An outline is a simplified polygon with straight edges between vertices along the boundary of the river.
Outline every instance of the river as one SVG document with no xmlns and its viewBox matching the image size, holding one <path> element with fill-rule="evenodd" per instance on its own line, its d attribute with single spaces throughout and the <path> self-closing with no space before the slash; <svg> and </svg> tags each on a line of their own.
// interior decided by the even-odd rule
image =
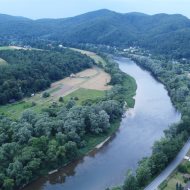
<svg viewBox="0 0 190 190">
<path fill-rule="evenodd" d="M 116 60 L 118 63 L 121 70 L 135 78 L 137 85 L 137 90 L 135 98 L 136 101 L 134 109 L 130 109 L 126 114 L 126 117 L 122 119 L 119 129 L 109 143 L 108 143 L 98 151 L 94 152 L 80 160 L 68 166 L 61 171 L 48 177 L 43 177 L 27 186 L 24 190 L 103 190 L 107 187 L 119 185 L 123 183 L 128 169 L 136 169 L 138 163 L 142 158 L 151 154 L 151 148 L 156 140 L 159 140 L 163 135 L 163 131 L 168 128 L 169 125 L 180 120 L 180 115 L 173 106 L 166 90 L 163 85 L 154 79 L 149 72 L 142 69 L 132 61 L 126 58 L 117 58 Z"/>
</svg>

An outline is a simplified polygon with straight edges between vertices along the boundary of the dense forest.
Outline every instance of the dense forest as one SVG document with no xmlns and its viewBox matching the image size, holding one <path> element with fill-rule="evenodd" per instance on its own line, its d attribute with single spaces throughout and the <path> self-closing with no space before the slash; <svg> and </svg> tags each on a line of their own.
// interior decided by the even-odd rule
<svg viewBox="0 0 190 190">
<path fill-rule="evenodd" d="M 107 10 L 99 10 L 70 18 L 62 19 L 47 19 L 33 20 L 21 17 L 14 17 L 7 15 L 0 15 L 0 43 L 4 44 L 15 43 L 25 45 L 29 44 L 33 41 L 45 40 L 51 42 L 55 41 L 65 45 L 66 44 L 72 45 L 82 43 L 102 44 L 107 45 L 120 47 L 124 48 L 134 46 L 144 48 L 156 53 L 163 54 L 176 58 L 189 58 L 190 56 L 189 46 L 190 38 L 190 20 L 184 16 L 178 14 L 170 15 L 164 14 L 148 15 L 140 13 L 132 13 L 122 14 Z"/>
<path fill-rule="evenodd" d="M 143 68 L 150 71 L 153 75 L 165 85 L 176 108 L 180 111 L 182 115 L 182 119 L 180 123 L 172 125 L 169 129 L 165 131 L 165 137 L 155 143 L 152 149 L 152 154 L 151 156 L 140 161 L 135 175 L 131 172 L 129 172 L 124 184 L 123 187 L 114 188 L 114 190 L 135 190 L 144 189 L 148 183 L 156 177 L 175 157 L 189 137 L 190 133 L 190 109 L 189 105 L 190 95 L 190 79 L 188 75 L 189 69 L 189 63 L 186 61 L 182 63 L 177 62 L 169 61 L 160 57 L 156 57 L 152 56 L 152 58 L 143 56 L 135 55 L 126 55 L 130 57 L 138 64 Z"/>
<path fill-rule="evenodd" d="M 36 92 L 44 90 L 49 87 L 52 82 L 63 78 L 70 75 L 71 73 L 75 73 L 92 66 L 93 62 L 89 57 L 73 51 L 65 49 L 63 49 L 59 52 L 50 51 L 32 50 L 16 50 L 12 51 L 10 50 L 6 50 L 0 51 L 0 57 L 7 61 L 9 64 L 0 65 L 0 105 L 19 100 Z"/>
</svg>

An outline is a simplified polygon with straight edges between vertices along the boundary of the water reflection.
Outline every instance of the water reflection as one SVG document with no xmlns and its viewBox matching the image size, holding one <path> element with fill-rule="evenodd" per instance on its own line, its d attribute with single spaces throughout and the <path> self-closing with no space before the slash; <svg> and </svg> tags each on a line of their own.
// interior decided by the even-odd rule
<svg viewBox="0 0 190 190">
<path fill-rule="evenodd" d="M 167 92 L 162 84 L 155 80 L 148 72 L 143 70 L 130 60 L 125 58 L 121 58 L 117 60 L 122 71 L 127 73 L 135 78 L 138 87 L 135 99 L 136 101 L 134 109 L 130 109 L 126 114 L 126 117 L 123 118 L 119 129 L 108 143 L 98 151 L 94 151 L 84 158 L 69 165 L 57 173 L 47 177 L 39 179 L 24 189 L 27 190 L 91 190 L 104 190 L 106 187 L 113 186 L 123 183 L 127 169 L 135 169 L 139 160 L 151 154 L 151 148 L 154 142 L 163 136 L 163 131 L 172 123 L 180 120 L 180 115 L 173 107 Z"/>
</svg>

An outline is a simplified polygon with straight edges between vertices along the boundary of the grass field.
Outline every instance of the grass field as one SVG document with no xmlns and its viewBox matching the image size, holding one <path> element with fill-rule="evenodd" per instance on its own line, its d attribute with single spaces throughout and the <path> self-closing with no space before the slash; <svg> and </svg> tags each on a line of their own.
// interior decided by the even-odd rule
<svg viewBox="0 0 190 190">
<path fill-rule="evenodd" d="M 12 46 L 0 46 L 0 50 L 11 50 L 14 49 L 10 47 Z"/>
<path fill-rule="evenodd" d="M 183 177 L 181 173 L 176 172 L 172 174 L 170 179 L 166 182 L 165 182 L 161 185 L 164 187 L 159 189 L 163 190 L 174 190 L 176 189 L 176 185 L 177 183 L 182 185 L 183 186 L 185 185 Z"/>
<path fill-rule="evenodd" d="M 106 73 L 101 69 L 97 67 L 93 67 L 95 68 L 85 70 L 76 74 L 75 78 L 68 77 L 62 80 L 56 82 L 52 84 L 50 88 L 46 90 L 51 96 L 47 98 L 42 98 L 43 92 L 35 94 L 35 96 L 28 98 L 26 98 L 22 101 L 10 104 L 4 106 L 0 106 L 0 113 L 8 116 L 14 119 L 16 119 L 20 117 L 23 111 L 29 109 L 33 110 L 38 113 L 44 108 L 48 107 L 54 102 L 58 102 L 60 97 L 64 97 L 65 104 L 69 99 L 77 97 L 77 104 L 82 104 L 86 100 L 91 99 L 92 101 L 100 98 L 104 96 L 106 91 L 107 90 L 111 89 L 111 86 L 107 85 L 111 79 L 110 75 Z M 127 88 L 126 101 L 129 107 L 134 107 L 135 100 L 131 97 L 135 96 L 136 86 L 135 80 L 131 77 L 127 75 L 124 85 Z M 94 59 L 97 63 L 101 62 L 103 65 L 107 63 L 99 56 L 92 52 L 76 49 L 72 50 L 78 51 L 89 56 Z M 13 49 L 17 49 L 20 47 L 10 46 L 0 47 L 0 50 Z M 2 59 L 2 63 L 4 62 Z M 1 58 L 0 61 L 1 64 Z"/>
<path fill-rule="evenodd" d="M 78 98 L 77 104 L 82 104 L 86 100 L 91 99 L 92 101 L 102 97 L 105 95 L 106 90 L 108 90 L 112 87 L 107 85 L 111 78 L 110 76 L 101 69 L 94 67 L 94 68 L 85 70 L 81 72 L 77 73 L 75 78 L 68 77 L 62 80 L 56 82 L 52 84 L 50 88 L 46 90 L 51 96 L 47 98 L 42 98 L 43 92 L 35 94 L 35 96 L 29 98 L 25 98 L 23 101 L 10 104 L 4 106 L 0 106 L 0 113 L 8 116 L 14 119 L 20 118 L 22 112 L 28 109 L 33 110 L 38 113 L 44 108 L 48 107 L 54 102 L 58 102 L 60 97 L 64 97 L 65 103 L 71 98 Z M 135 96 L 136 86 L 135 80 L 131 77 L 127 75 L 124 85 L 127 88 L 126 101 L 129 107 L 134 107 L 135 100 L 131 97 Z M 35 106 L 32 104 L 35 103 Z"/>
<path fill-rule="evenodd" d="M 103 98 L 101 97 L 105 96 L 105 91 L 94 90 L 81 88 L 76 91 L 66 96 L 65 97 L 64 99 L 66 102 L 72 98 L 78 97 L 76 98 L 78 98 L 77 103 L 77 104 L 81 105 L 85 100 L 95 100 L 99 98 Z"/>
<path fill-rule="evenodd" d="M 12 118 L 15 119 L 19 118 L 21 116 L 22 112 L 29 109 L 39 113 L 45 108 L 46 108 L 51 105 L 53 101 L 52 97 L 47 98 L 43 98 L 39 96 L 39 94 L 34 97 L 28 98 L 27 98 L 22 101 L 11 104 L 6 105 L 4 106 L 0 106 L 0 114 L 3 114 Z M 105 95 L 105 91 L 102 91 L 94 90 L 79 88 L 81 89 L 79 89 L 64 97 L 64 103 L 66 103 L 72 98 L 78 97 L 77 98 L 79 99 L 75 102 L 79 105 L 81 105 L 83 101 L 88 100 L 88 99 L 95 100 L 104 96 Z M 32 102 L 35 102 L 36 104 L 37 105 L 33 106 Z"/>
<path fill-rule="evenodd" d="M 39 50 L 41 49 L 31 48 L 26 47 L 12 46 L 0 46 L 0 51 L 3 50 L 22 50 L 20 49 L 25 50 Z"/>
<path fill-rule="evenodd" d="M 57 82 L 52 84 L 52 88 L 51 88 L 45 91 L 49 93 L 50 93 L 50 97 L 46 98 L 42 98 L 42 94 L 43 92 L 36 94 L 34 97 L 26 98 L 22 101 L 11 104 L 6 105 L 4 106 L 0 106 L 0 113 L 8 116 L 14 119 L 16 119 L 20 117 L 23 111 L 29 109 L 33 110 L 38 113 L 41 112 L 42 109 L 47 107 L 51 105 L 54 101 L 58 101 L 59 97 L 64 97 L 64 101 L 65 103 L 72 98 L 78 97 L 77 98 L 79 99 L 75 102 L 79 105 L 80 105 L 86 100 L 91 99 L 92 101 L 100 98 L 104 96 L 106 92 L 106 91 L 102 90 L 88 89 L 80 87 L 79 88 L 75 90 L 75 89 L 69 93 L 65 95 L 57 92 L 60 92 L 60 86 L 58 85 L 60 81 Z M 133 107 L 135 102 L 135 100 L 131 97 L 135 96 L 136 86 L 135 80 L 131 77 L 127 75 L 124 85 L 127 88 L 126 101 L 129 107 Z M 35 102 L 36 106 L 33 106 L 33 102 Z"/>
<path fill-rule="evenodd" d="M 77 51 L 90 57 L 96 62 L 94 63 L 98 63 L 96 64 L 101 63 L 103 65 L 107 64 L 106 63 L 104 59 L 96 54 L 96 53 L 84 50 L 73 48 L 69 48 L 72 50 Z"/>
<path fill-rule="evenodd" d="M 111 79 L 110 75 L 106 73 L 101 69 L 96 67 L 92 67 L 94 68 L 84 70 L 84 71 L 77 73 L 76 73 L 75 77 L 68 77 L 56 82 L 51 85 L 51 87 L 50 91 L 48 90 L 49 93 L 52 93 L 52 95 L 54 98 L 54 100 L 58 99 L 61 96 L 65 96 L 81 88 L 96 90 L 102 90 L 102 91 L 111 89 L 111 86 L 107 85 L 107 83 L 109 83 Z"/>
<path fill-rule="evenodd" d="M 16 46 L 0 46 L 0 50 L 11 50 L 20 49 L 24 49 L 24 48 Z"/>
<path fill-rule="evenodd" d="M 23 99 L 23 101 L 10 104 L 4 106 L 0 106 L 0 113 L 8 116 L 14 119 L 16 119 L 20 117 L 23 111 L 29 109 L 33 110 L 38 113 L 44 108 L 48 107 L 49 106 L 54 102 L 58 102 L 58 101 L 60 97 L 64 97 L 65 102 L 67 102 L 70 98 L 74 98 L 77 97 L 78 99 L 77 104 L 81 104 L 83 101 L 88 99 L 95 100 L 105 95 L 105 91 L 110 89 L 112 87 L 106 84 L 109 82 L 111 78 L 110 76 L 101 69 L 95 67 L 93 68 L 84 70 L 84 71 L 77 73 L 76 72 L 76 77 L 72 78 L 71 77 L 67 77 L 61 80 L 54 83 L 52 83 L 51 88 L 47 89 L 45 92 L 48 92 L 51 96 L 47 98 L 43 98 L 42 95 L 44 92 L 42 92 L 35 94 L 35 96 L 28 98 Z"/>
</svg>

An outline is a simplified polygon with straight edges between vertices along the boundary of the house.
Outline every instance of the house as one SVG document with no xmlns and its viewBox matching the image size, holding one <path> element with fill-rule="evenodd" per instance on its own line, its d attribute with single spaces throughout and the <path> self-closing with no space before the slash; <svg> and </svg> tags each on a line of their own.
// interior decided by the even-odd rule
<svg viewBox="0 0 190 190">
<path fill-rule="evenodd" d="M 70 78 L 75 78 L 76 76 L 76 75 L 72 73 L 70 76 Z"/>
<path fill-rule="evenodd" d="M 184 160 L 189 160 L 190 158 L 190 157 L 186 156 L 185 155 Z"/>
<path fill-rule="evenodd" d="M 63 45 L 60 44 L 58 47 L 61 48 L 63 48 Z"/>
<path fill-rule="evenodd" d="M 190 181 L 189 181 L 184 188 L 184 190 L 190 190 Z"/>
</svg>

